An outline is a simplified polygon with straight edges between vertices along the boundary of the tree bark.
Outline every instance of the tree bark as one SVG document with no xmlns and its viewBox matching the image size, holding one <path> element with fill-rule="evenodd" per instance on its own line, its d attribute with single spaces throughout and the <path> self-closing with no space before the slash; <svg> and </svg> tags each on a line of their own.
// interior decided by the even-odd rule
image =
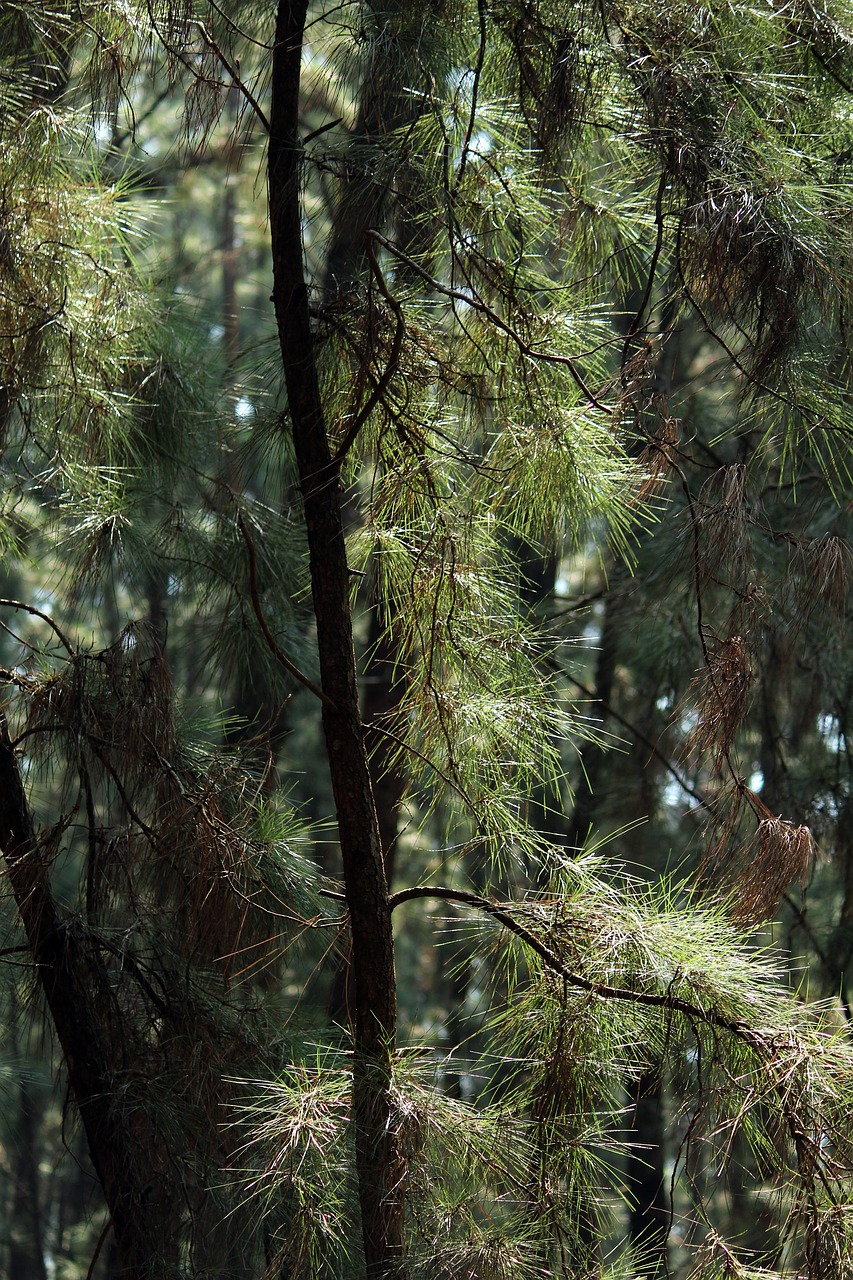
<svg viewBox="0 0 853 1280">
<path fill-rule="evenodd" d="M 670 1224 L 670 1210 L 665 1179 L 663 1141 L 663 1085 L 660 1069 L 653 1067 L 642 1073 L 637 1083 L 635 1100 L 629 1112 L 632 1146 L 628 1165 L 629 1185 L 633 1200 L 630 1213 L 629 1234 L 633 1252 L 634 1269 L 638 1275 L 651 1278 L 667 1274 L 667 1246 Z"/>
<path fill-rule="evenodd" d="M 384 1280 L 399 1273 L 403 1246 L 403 1193 L 395 1148 L 390 1076 L 396 1029 L 396 992 L 390 905 L 358 701 L 350 603 L 350 588 L 337 468 L 331 457 L 321 400 L 304 274 L 300 198 L 300 144 L 297 133 L 301 52 L 307 0 L 279 0 L 273 56 L 269 151 L 269 195 L 274 287 L 273 296 L 306 524 L 323 700 L 323 722 L 336 812 L 352 938 L 352 975 L 355 986 L 353 1039 L 354 1043 L 353 1118 L 367 1280 Z"/>
<path fill-rule="evenodd" d="M 391 726 L 400 704 L 400 673 L 395 670 L 398 659 L 398 646 L 388 624 L 388 606 L 377 596 L 371 607 L 368 640 L 369 665 L 364 683 L 363 708 L 380 839 L 388 886 L 393 887 L 400 817 L 407 787 L 406 779 L 395 756 L 396 744 L 381 731 Z"/>
<path fill-rule="evenodd" d="M 4 713 L 0 712 L 0 841 L 11 888 L 63 1054 L 69 1081 L 86 1135 L 92 1161 L 107 1200 L 119 1255 L 121 1280 L 151 1280 L 168 1274 L 169 1212 L 163 1190 L 146 1176 L 117 1099 L 116 1066 L 102 1035 L 99 1014 L 111 1008 L 112 998 L 108 977 L 93 950 L 93 941 L 80 921 L 60 917 L 49 885 L 49 869 L 37 842 Z"/>
<path fill-rule="evenodd" d="M 39 1132 L 43 1107 L 30 1080 L 22 1073 L 18 1083 L 18 1113 L 11 1153 L 14 1188 L 9 1229 L 8 1280 L 47 1280 L 42 1219 L 39 1162 L 40 1136 Z M 21 1053 L 18 1038 L 18 997 L 13 993 L 14 1005 L 10 1022 L 10 1041 L 14 1060 Z"/>
</svg>

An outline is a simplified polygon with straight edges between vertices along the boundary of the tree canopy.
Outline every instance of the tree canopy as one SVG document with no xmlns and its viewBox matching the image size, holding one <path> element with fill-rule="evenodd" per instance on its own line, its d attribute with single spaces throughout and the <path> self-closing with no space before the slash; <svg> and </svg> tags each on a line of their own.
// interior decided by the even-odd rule
<svg viewBox="0 0 853 1280">
<path fill-rule="evenodd" d="M 0 1084 L 9 1103 L 0 1142 L 1 1258 L 11 1280 L 344 1277 L 481 1280 L 532 1276 L 851 1277 L 853 1064 L 847 988 L 853 956 L 848 590 L 853 15 L 848 4 L 527 0 L 243 4 L 51 3 L 0 8 L 0 440 L 2 444 L 0 630 L 0 846 L 4 867 Z"/>
</svg>

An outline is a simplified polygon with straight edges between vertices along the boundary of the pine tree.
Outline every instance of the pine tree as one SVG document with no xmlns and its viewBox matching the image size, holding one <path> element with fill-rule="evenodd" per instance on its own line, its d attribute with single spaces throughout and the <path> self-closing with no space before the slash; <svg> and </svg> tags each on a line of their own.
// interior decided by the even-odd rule
<svg viewBox="0 0 853 1280">
<path fill-rule="evenodd" d="M 670 1201 L 698 1274 L 849 1273 L 851 1051 L 833 1010 L 791 994 L 779 969 L 748 942 L 813 856 L 814 838 L 781 777 L 780 722 L 788 714 L 820 755 L 846 698 L 773 687 L 797 650 L 845 611 L 848 394 L 844 321 L 851 274 L 845 177 L 851 30 L 845 15 L 803 6 L 482 3 L 417 12 L 396 3 L 316 9 L 280 0 L 275 25 L 253 8 L 58 8 L 39 19 L 16 5 L 2 15 L 6 145 L 0 183 L 6 538 L 9 586 L 5 659 L 0 841 L 17 918 L 9 955 L 29 952 L 108 1210 L 116 1275 L 517 1276 L 603 1269 L 604 1241 L 620 1229 L 603 1198 L 620 1185 L 623 1100 L 665 1076 L 680 1130 Z M 136 130 L 178 101 L 194 163 L 221 144 L 229 162 L 265 135 L 275 355 L 253 379 L 251 431 L 233 417 L 241 364 L 229 340 L 226 395 L 205 347 L 206 315 L 181 309 L 145 233 Z M 561 633 L 532 584 L 534 561 L 611 574 L 605 609 L 595 702 L 688 789 L 709 821 L 694 880 L 634 882 L 607 853 L 580 849 L 596 816 L 597 730 L 582 713 Z M 309 835 L 287 797 L 289 750 L 252 751 L 254 725 L 214 713 L 235 671 L 264 662 L 257 729 L 266 741 L 296 687 L 301 717 L 321 718 L 342 870 L 325 881 L 301 851 Z M 452 1060 L 399 1022 L 396 972 L 406 928 L 456 912 L 481 1004 Z M 291 948 L 308 935 L 313 965 L 343 924 L 351 937 L 350 1027 L 298 1026 L 308 973 Z M 767 1240 L 731 1236 L 710 1176 L 743 1149 L 778 1208 Z M 357 666 L 367 639 L 391 670 L 381 711 L 365 726 Z M 669 760 L 647 704 L 677 700 L 688 764 Z M 584 749 L 585 779 L 571 815 L 564 746 Z M 651 678 L 660 653 L 647 605 L 658 591 L 668 687 Z M 410 827 L 395 887 L 387 879 L 390 827 Z M 664 571 L 687 585 L 670 623 Z M 390 779 L 390 815 L 382 827 L 373 796 Z M 761 759 L 762 795 L 745 774 L 750 750 Z M 637 1244 L 616 1266 L 651 1269 Z"/>
</svg>

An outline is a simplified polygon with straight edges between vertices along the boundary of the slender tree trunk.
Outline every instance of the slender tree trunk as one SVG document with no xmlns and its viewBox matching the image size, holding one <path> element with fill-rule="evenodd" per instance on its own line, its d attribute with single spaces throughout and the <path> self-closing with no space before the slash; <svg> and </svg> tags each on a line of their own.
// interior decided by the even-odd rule
<svg viewBox="0 0 853 1280">
<path fill-rule="evenodd" d="M 390 723 L 399 704 L 399 694 L 395 676 L 397 645 L 387 625 L 386 608 L 378 596 L 371 601 L 367 650 L 369 658 L 363 681 L 363 717 L 380 841 L 388 887 L 393 887 L 401 808 L 406 794 L 406 779 L 394 755 L 395 743 L 382 733 L 382 728 Z M 330 1019 L 340 1025 L 352 1024 L 350 981 L 351 948 L 348 940 L 340 954 L 332 979 L 328 1008 Z"/>
<path fill-rule="evenodd" d="M 346 168 L 341 176 L 321 292 L 324 307 L 346 298 L 368 272 L 366 233 L 394 221 L 398 240 L 404 252 L 414 255 L 428 246 L 433 233 L 411 220 L 411 204 L 424 199 L 410 171 L 403 167 L 398 175 L 396 194 L 389 192 L 369 171 L 348 172 Z M 380 729 L 389 723 L 399 703 L 399 687 L 393 676 L 399 653 L 393 626 L 394 602 L 381 600 L 376 582 L 369 608 L 368 663 L 363 685 L 363 712 L 372 784 L 387 882 L 393 887 L 400 813 L 407 786 L 406 778 L 394 759 L 394 747 Z M 352 135 L 353 144 L 363 149 L 414 122 L 420 109 L 408 75 L 401 77 L 398 56 L 407 41 L 404 31 L 411 17 L 404 3 L 397 2 L 388 13 L 389 28 L 395 31 L 390 56 L 387 44 L 376 48 L 362 79 L 359 112 Z M 330 992 L 329 1015 L 334 1022 L 352 1021 L 349 981 L 350 956 L 348 947 L 339 957 Z M 415 77 L 422 73 L 419 66 L 410 70 Z M 403 273 L 398 263 L 394 277 Z"/>
<path fill-rule="evenodd" d="M 116 1065 L 101 1032 L 101 1018 L 111 1007 L 112 995 L 107 974 L 102 969 L 87 931 L 79 921 L 60 917 L 49 884 L 49 869 L 37 842 L 5 718 L 0 711 L 0 843 L 12 891 L 65 1060 L 68 1077 L 86 1134 L 90 1153 L 110 1211 L 120 1262 L 120 1280 L 153 1280 L 168 1273 L 167 1255 L 170 1251 L 170 1210 L 161 1188 L 146 1173 L 116 1097 Z"/>
<path fill-rule="evenodd" d="M 622 570 L 617 564 L 611 572 L 611 586 L 605 601 L 595 680 L 596 702 L 589 713 L 603 722 L 607 719 L 607 707 L 612 697 L 617 660 L 618 640 L 621 625 L 619 616 Z M 607 766 L 599 743 L 591 742 L 582 751 L 573 811 L 567 834 L 567 842 L 570 848 L 580 850 L 587 839 L 593 824 L 597 802 L 597 785 L 603 771 Z"/>
<path fill-rule="evenodd" d="M 628 1171 L 633 1201 L 630 1214 L 629 1231 L 633 1253 L 634 1270 L 639 1276 L 658 1277 L 666 1274 L 670 1212 L 665 1181 L 663 1139 L 663 1084 L 660 1070 L 653 1067 L 642 1073 L 637 1083 L 635 1099 L 629 1114 L 632 1146 Z"/>
<path fill-rule="evenodd" d="M 47 1280 L 42 1223 L 39 1164 L 39 1131 L 42 1109 L 31 1082 L 23 1074 L 18 1083 L 18 1116 L 14 1143 L 11 1154 L 15 1188 L 11 1212 L 8 1280 Z M 18 1032 L 18 999 L 15 991 L 10 1030 L 10 1045 L 14 1059 L 20 1055 Z"/>
<path fill-rule="evenodd" d="M 368 637 L 369 667 L 364 683 L 363 707 L 381 845 L 388 884 L 392 885 L 395 870 L 397 841 L 399 831 L 400 813 L 406 793 L 406 779 L 395 758 L 396 744 L 381 732 L 384 727 L 389 726 L 400 703 L 398 682 L 401 678 L 395 667 L 398 657 L 398 646 L 388 628 L 387 605 L 377 597 L 372 604 Z"/>
<path fill-rule="evenodd" d="M 403 1247 L 403 1190 L 395 1151 L 394 1122 L 390 1088 L 396 1025 L 396 993 L 390 906 L 358 702 L 350 607 L 350 588 L 337 469 L 330 453 L 319 388 L 304 275 L 299 192 L 300 145 L 297 133 L 301 52 L 307 0 L 279 0 L 273 58 L 269 153 L 269 189 L 275 309 L 305 516 L 323 695 L 323 721 L 337 818 L 352 939 L 354 995 L 354 1053 L 353 1118 L 367 1280 L 379 1280 L 399 1274 Z"/>
<path fill-rule="evenodd" d="M 237 86 L 232 83 L 227 91 L 225 113 L 231 137 L 226 157 L 226 170 L 222 206 L 222 322 L 224 333 L 225 368 L 222 379 L 226 385 L 233 382 L 240 355 L 240 324 L 237 297 L 238 270 L 237 239 L 237 182 L 241 151 L 237 141 L 237 128 L 239 93 Z"/>
</svg>

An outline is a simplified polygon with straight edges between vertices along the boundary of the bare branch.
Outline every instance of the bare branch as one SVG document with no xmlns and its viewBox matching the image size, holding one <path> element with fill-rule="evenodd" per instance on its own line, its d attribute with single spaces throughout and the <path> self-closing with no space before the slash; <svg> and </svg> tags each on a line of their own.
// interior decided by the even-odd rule
<svg viewBox="0 0 853 1280">
<path fill-rule="evenodd" d="M 491 323 L 513 341 L 522 355 L 544 363 L 566 367 L 576 384 L 593 406 L 611 416 L 615 413 L 614 408 L 601 402 L 588 386 L 571 357 L 539 350 L 533 347 L 510 325 L 479 297 L 442 284 L 397 246 L 374 230 L 367 234 L 416 273 L 440 294 L 465 305 L 485 316 Z"/>
<path fill-rule="evenodd" d="M 247 85 L 243 82 L 240 76 L 238 66 L 229 60 L 202 23 L 198 23 L 198 29 L 205 43 L 220 63 L 244 98 L 248 102 L 265 131 L 270 133 L 270 124 L 267 116 Z"/>
<path fill-rule="evenodd" d="M 396 327 L 391 349 L 385 369 L 375 383 L 366 403 L 357 414 L 333 458 L 334 465 L 338 467 L 356 439 L 360 431 L 383 396 L 398 366 L 405 332 L 405 319 L 401 304 L 389 291 L 378 264 L 370 236 L 365 236 L 365 250 L 380 292 L 395 313 Z"/>
<path fill-rule="evenodd" d="M 39 618 L 48 624 L 70 656 L 75 657 L 77 652 L 58 624 L 46 613 L 29 604 L 13 599 L 0 598 L 0 605 L 22 611 Z"/>
<path fill-rule="evenodd" d="M 239 514 L 237 524 L 247 548 L 249 561 L 249 576 L 250 596 L 254 612 L 269 650 L 279 663 L 290 675 L 311 692 L 329 709 L 334 710 L 334 705 L 327 695 L 284 654 L 277 643 L 263 613 L 258 589 L 256 553 L 253 540 L 243 517 Z"/>
</svg>

